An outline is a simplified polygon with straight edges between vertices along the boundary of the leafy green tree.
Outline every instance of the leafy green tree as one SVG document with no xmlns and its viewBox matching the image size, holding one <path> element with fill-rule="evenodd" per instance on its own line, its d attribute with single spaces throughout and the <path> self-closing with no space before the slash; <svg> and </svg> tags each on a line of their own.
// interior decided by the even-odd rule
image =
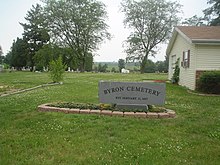
<svg viewBox="0 0 220 165">
<path fill-rule="evenodd" d="M 43 67 L 48 67 L 51 60 L 55 60 L 56 59 L 60 56 L 62 57 L 63 63 L 65 63 L 67 66 L 72 68 L 75 69 L 78 67 L 77 64 L 77 60 L 73 54 L 72 56 L 72 50 L 69 48 L 64 48 L 56 46 L 57 45 L 47 44 L 49 45 L 45 45 L 38 51 L 37 51 L 34 57 L 34 61 L 36 65 L 37 69 L 43 70 Z"/>
<path fill-rule="evenodd" d="M 54 52 L 52 46 L 50 45 L 44 45 L 41 49 L 36 52 L 34 57 L 32 58 L 34 58 L 34 62 L 36 66 L 37 71 L 38 70 L 42 70 L 44 68 L 42 67 L 47 67 L 49 66 L 49 62 L 56 58 L 53 53 Z"/>
<path fill-rule="evenodd" d="M 172 31 L 173 26 L 177 24 L 179 20 L 177 14 L 179 13 L 181 5 L 176 2 L 172 2 L 164 0 L 124 0 L 122 3 L 122 11 L 125 15 L 124 24 L 133 30 L 127 40 L 127 46 L 126 50 L 127 56 L 127 60 L 134 61 L 136 60 L 141 62 L 141 73 L 143 73 L 148 57 L 155 54 L 155 50 L 158 44 L 165 42 L 169 38 Z"/>
<path fill-rule="evenodd" d="M 86 62 L 86 57 L 91 54 L 94 50 L 98 49 L 99 44 L 106 38 L 110 38 L 110 34 L 106 31 L 108 27 L 105 21 L 107 17 L 107 14 L 105 10 L 105 5 L 101 2 L 94 0 L 64 0 L 66 1 L 60 0 L 45 0 L 45 16 L 47 16 L 48 26 L 50 30 L 52 39 L 54 43 L 65 46 L 69 46 L 77 57 L 80 66 L 80 70 L 83 71 L 85 70 Z"/>
<path fill-rule="evenodd" d="M 85 71 L 89 71 L 87 72 L 92 71 L 93 61 L 93 57 L 91 53 L 86 56 L 85 67 Z"/>
<path fill-rule="evenodd" d="M 111 72 L 115 73 L 116 71 L 115 67 L 112 67 Z"/>
<path fill-rule="evenodd" d="M 156 71 L 156 67 L 155 63 L 151 60 L 148 59 L 146 62 L 146 64 L 144 70 L 145 73 L 154 73 Z"/>
<path fill-rule="evenodd" d="M 103 64 L 99 63 L 98 68 L 98 72 L 106 72 L 108 67 L 108 65 L 107 64 L 101 65 Z"/>
<path fill-rule="evenodd" d="M 49 65 L 50 77 L 54 83 L 59 82 L 61 82 L 63 79 L 63 75 L 65 71 L 66 66 L 65 65 L 64 66 L 62 62 L 62 58 L 61 56 L 56 60 L 52 60 Z"/>
<path fill-rule="evenodd" d="M 161 72 L 167 73 L 168 72 L 168 68 L 169 62 L 168 56 L 165 56 L 165 60 L 163 61 L 158 61 L 155 63 L 156 67 L 156 71 Z"/>
<path fill-rule="evenodd" d="M 23 35 L 24 41 L 25 39 L 28 44 L 29 48 L 28 59 L 28 65 L 30 65 L 33 69 L 34 63 L 34 57 L 35 53 L 43 47 L 43 45 L 47 44 L 49 42 L 50 38 L 48 32 L 48 31 L 46 28 L 46 24 L 47 24 L 46 20 L 44 16 L 43 9 L 38 3 L 36 6 L 32 6 L 32 8 L 28 12 L 25 18 L 25 21 L 26 19 L 27 23 L 20 23 L 22 26 L 24 30 Z"/>
<path fill-rule="evenodd" d="M 23 67 L 27 65 L 27 61 L 26 59 L 28 58 L 26 58 L 28 54 L 28 45 L 26 41 L 20 38 L 16 38 L 18 39 L 15 41 L 14 41 L 9 54 L 10 55 L 10 59 L 9 64 L 14 67 L 18 69 L 16 70 L 21 70 L 22 68 Z"/>
<path fill-rule="evenodd" d="M 220 26 L 220 0 L 208 0 L 208 2 L 207 3 L 211 5 L 212 5 L 212 6 L 204 10 L 203 13 L 205 14 L 205 18 L 209 20 L 209 24 L 212 26 Z"/>
<path fill-rule="evenodd" d="M 119 59 L 118 62 L 119 71 L 121 72 L 121 69 L 125 68 L 125 60 L 123 59 Z"/>
</svg>

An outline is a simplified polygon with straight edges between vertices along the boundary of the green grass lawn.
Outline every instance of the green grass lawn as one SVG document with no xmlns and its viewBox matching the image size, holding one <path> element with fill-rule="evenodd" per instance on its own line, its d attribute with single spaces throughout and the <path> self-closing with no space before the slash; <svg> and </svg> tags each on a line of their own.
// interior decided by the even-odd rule
<svg viewBox="0 0 220 165">
<path fill-rule="evenodd" d="M 0 97 L 0 165 L 17 164 L 40 164 L 101 164 L 112 164 L 119 165 L 123 164 L 164 165 L 182 164 L 193 165 L 218 165 L 220 162 L 220 97 L 200 96 L 189 94 L 185 88 L 175 85 L 167 83 L 166 92 L 166 103 L 165 107 L 176 111 L 177 117 L 173 119 L 144 119 L 128 118 L 75 114 L 67 114 L 51 112 L 45 113 L 37 111 L 37 106 L 44 103 L 63 101 L 67 101 L 83 103 L 98 103 L 98 80 L 126 81 L 139 81 L 155 79 L 167 80 L 167 74 L 126 74 L 76 73 L 66 73 L 63 85 L 51 86 L 5 97 Z M 13 72 L 15 73 L 0 73 L 0 86 L 6 85 L 15 88 L 23 89 L 47 83 L 51 81 L 46 73 Z"/>
</svg>

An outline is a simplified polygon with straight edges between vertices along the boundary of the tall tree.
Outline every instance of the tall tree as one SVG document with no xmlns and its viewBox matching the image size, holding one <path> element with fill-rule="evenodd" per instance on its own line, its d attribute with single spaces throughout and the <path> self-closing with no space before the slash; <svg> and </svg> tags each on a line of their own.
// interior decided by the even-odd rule
<svg viewBox="0 0 220 165">
<path fill-rule="evenodd" d="M 119 59 L 118 62 L 119 72 L 121 72 L 121 69 L 125 68 L 125 60 L 123 59 Z"/>
<path fill-rule="evenodd" d="M 17 38 L 16 41 L 14 41 L 9 54 L 8 54 L 10 57 L 10 65 L 16 68 L 17 70 L 21 70 L 21 68 L 27 65 L 27 59 L 26 61 L 27 57 L 26 59 L 28 52 L 28 47 L 27 42 L 20 38 Z"/>
<path fill-rule="evenodd" d="M 149 55 L 154 55 L 157 45 L 161 43 L 166 41 L 170 36 L 173 26 L 177 24 L 179 20 L 177 14 L 179 13 L 181 5 L 176 2 L 168 2 L 165 0 L 124 0 L 121 5 L 122 5 L 122 11 L 125 15 L 124 24 L 133 30 L 127 40 L 127 46 L 126 50 L 127 54 L 127 60 L 131 60 L 133 61 L 137 60 L 141 62 L 141 72 L 143 73 Z"/>
<path fill-rule="evenodd" d="M 79 60 L 80 64 L 80 70 L 83 71 L 85 70 L 86 57 L 95 50 L 98 49 L 99 44 L 106 38 L 110 38 L 110 34 L 107 31 L 108 26 L 105 22 L 107 15 L 105 8 L 105 5 L 101 2 L 94 0 L 44 0 L 45 4 L 45 14 L 47 17 L 49 28 L 51 32 L 52 38 L 54 42 L 60 45 L 69 46 L 72 50 Z"/>
<path fill-rule="evenodd" d="M 23 39 L 27 41 L 29 46 L 28 61 L 28 65 L 30 65 L 33 69 L 34 63 L 34 57 L 35 53 L 43 47 L 43 45 L 47 44 L 50 39 L 48 32 L 48 31 L 46 28 L 46 20 L 43 14 L 43 9 L 38 3 L 35 7 L 33 4 L 32 8 L 28 12 L 25 18 L 25 21 L 26 19 L 27 23 L 20 23 L 23 27 L 24 28 Z"/>
<path fill-rule="evenodd" d="M 210 20 L 209 24 L 212 26 L 220 26 L 220 0 L 208 0 L 208 2 L 207 3 L 211 5 L 212 5 L 212 6 L 208 8 L 203 11 L 205 15 L 205 18 Z"/>
</svg>

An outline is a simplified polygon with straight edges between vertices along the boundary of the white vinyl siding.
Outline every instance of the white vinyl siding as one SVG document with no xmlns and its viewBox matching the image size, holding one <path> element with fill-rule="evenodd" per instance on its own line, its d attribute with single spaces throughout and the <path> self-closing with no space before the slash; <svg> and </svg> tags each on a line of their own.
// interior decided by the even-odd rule
<svg viewBox="0 0 220 165">
<path fill-rule="evenodd" d="M 195 89 L 195 45 L 193 44 L 191 44 L 181 36 L 178 34 L 175 40 L 172 48 L 170 53 L 170 57 L 174 54 L 176 55 L 176 59 L 180 58 L 180 64 L 183 59 L 183 52 L 186 51 L 190 50 L 190 67 L 188 68 L 184 68 L 179 65 L 180 67 L 180 77 L 179 84 L 193 90 Z M 169 79 L 173 78 L 172 77 L 173 72 L 172 71 L 172 62 L 171 58 L 170 58 L 169 62 Z"/>
<path fill-rule="evenodd" d="M 220 70 L 220 45 L 198 45 L 196 47 L 197 53 L 196 62 L 197 60 L 196 70 Z"/>
</svg>

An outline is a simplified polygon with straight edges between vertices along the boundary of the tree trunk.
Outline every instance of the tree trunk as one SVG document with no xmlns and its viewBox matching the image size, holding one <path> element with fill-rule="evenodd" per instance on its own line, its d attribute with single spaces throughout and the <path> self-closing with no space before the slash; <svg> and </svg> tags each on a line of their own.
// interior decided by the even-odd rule
<svg viewBox="0 0 220 165">
<path fill-rule="evenodd" d="M 147 62 L 147 56 L 145 56 L 141 63 L 140 67 L 140 71 L 142 75 L 145 71 L 145 69 Z"/>
</svg>

